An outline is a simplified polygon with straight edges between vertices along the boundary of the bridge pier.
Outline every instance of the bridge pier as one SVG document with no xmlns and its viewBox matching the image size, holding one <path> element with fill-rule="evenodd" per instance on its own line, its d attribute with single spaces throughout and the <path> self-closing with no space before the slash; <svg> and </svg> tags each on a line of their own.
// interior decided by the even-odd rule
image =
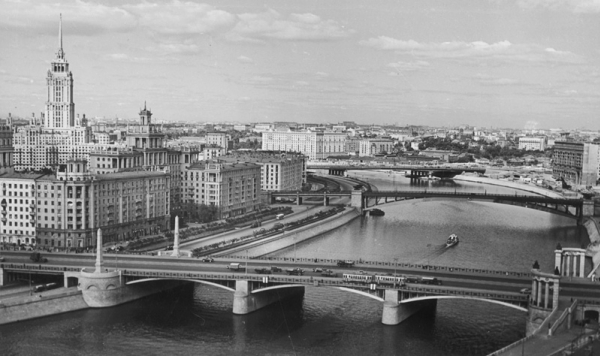
<svg viewBox="0 0 600 356">
<path fill-rule="evenodd" d="M 397 325 L 399 324 L 425 307 L 435 307 L 438 301 L 434 300 L 419 301 L 400 304 L 399 301 L 400 292 L 397 290 L 385 290 L 382 317 L 382 323 L 386 325 Z"/>
<path fill-rule="evenodd" d="M 262 291 L 258 290 L 254 292 L 260 286 L 260 282 L 241 280 L 236 280 L 236 290 L 234 294 L 233 307 L 233 314 L 247 314 L 255 311 L 281 300 L 296 296 L 303 296 L 305 291 L 304 286 L 299 285 L 287 286 L 284 288 L 280 288 Z"/>
</svg>

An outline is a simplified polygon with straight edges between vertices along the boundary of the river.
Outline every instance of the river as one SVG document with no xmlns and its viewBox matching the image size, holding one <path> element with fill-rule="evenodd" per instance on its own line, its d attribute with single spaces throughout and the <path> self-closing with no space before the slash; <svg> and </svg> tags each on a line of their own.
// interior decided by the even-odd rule
<svg viewBox="0 0 600 356">
<path fill-rule="evenodd" d="M 382 304 L 374 300 L 338 290 L 320 287 L 308 287 L 304 298 L 279 303 L 249 315 L 237 316 L 230 313 L 233 297 L 229 292 L 209 286 L 196 286 L 182 293 L 165 293 L 107 310 L 85 310 L 0 327 L 3 355 L 107 355 L 357 355 L 484 355 L 519 339 L 524 333 L 524 312 L 484 302 L 457 300 L 439 300 L 435 309 L 422 311 L 396 327 L 381 325 Z M 474 267 L 527 272 L 534 260 L 539 260 L 542 270 L 551 271 L 554 247 L 558 241 L 564 246 L 579 246 L 588 242 L 586 231 L 571 219 L 524 208 L 491 203 L 453 200 L 415 200 L 381 205 L 386 216 L 358 218 L 344 227 L 278 252 L 276 256 L 321 257 L 351 259 L 394 260 L 462 267 Z M 473 183 L 429 181 L 412 184 L 405 178 L 366 173 L 360 174 L 381 189 L 433 189 L 513 194 L 515 190 Z M 454 248 L 446 250 L 441 247 L 449 233 L 457 233 L 462 241 Z"/>
</svg>

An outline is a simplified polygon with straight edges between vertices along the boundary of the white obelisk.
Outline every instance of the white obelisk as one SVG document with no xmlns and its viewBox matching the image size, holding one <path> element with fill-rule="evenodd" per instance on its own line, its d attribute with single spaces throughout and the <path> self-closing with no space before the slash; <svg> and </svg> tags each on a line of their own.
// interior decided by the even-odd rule
<svg viewBox="0 0 600 356">
<path fill-rule="evenodd" d="M 103 253 L 102 248 L 103 250 L 102 239 L 102 232 L 100 228 L 99 228 L 97 232 L 97 253 L 95 267 L 96 267 L 95 272 L 96 273 L 102 273 L 103 267 Z"/>
<path fill-rule="evenodd" d="M 179 218 L 177 215 L 175 219 L 175 224 L 174 241 L 173 252 L 171 256 L 175 257 L 179 257 Z"/>
</svg>

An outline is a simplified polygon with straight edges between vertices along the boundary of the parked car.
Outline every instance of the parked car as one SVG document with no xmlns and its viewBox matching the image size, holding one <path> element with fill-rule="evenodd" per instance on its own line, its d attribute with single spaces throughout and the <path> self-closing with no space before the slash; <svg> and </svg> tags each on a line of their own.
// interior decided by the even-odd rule
<svg viewBox="0 0 600 356">
<path fill-rule="evenodd" d="M 40 262 L 46 262 L 48 261 L 47 258 L 42 257 L 41 253 L 37 252 L 35 252 L 30 255 L 30 260 L 37 263 Z"/>
<path fill-rule="evenodd" d="M 282 272 L 282 269 L 280 267 L 272 266 L 271 269 L 272 272 Z"/>
<path fill-rule="evenodd" d="M 271 272 L 271 270 L 266 268 L 256 268 L 255 271 L 256 273 L 261 274 L 270 274 Z"/>
<path fill-rule="evenodd" d="M 211 257 L 205 257 L 201 259 L 201 262 L 207 262 L 211 263 L 214 262 L 214 259 Z"/>
</svg>

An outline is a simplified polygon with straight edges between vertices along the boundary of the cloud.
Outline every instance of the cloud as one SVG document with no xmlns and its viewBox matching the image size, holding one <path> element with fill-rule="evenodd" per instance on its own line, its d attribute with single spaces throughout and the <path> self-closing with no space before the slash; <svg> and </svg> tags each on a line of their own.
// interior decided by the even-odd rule
<svg viewBox="0 0 600 356">
<path fill-rule="evenodd" d="M 173 63 L 178 61 L 164 56 L 144 57 L 131 56 L 123 53 L 115 53 L 113 54 L 108 54 L 103 57 L 105 60 L 114 61 L 136 63 Z"/>
<path fill-rule="evenodd" d="M 390 50 L 402 54 L 409 54 L 416 57 L 429 58 L 456 59 L 491 59 L 505 61 L 530 62 L 548 62 L 579 63 L 583 60 L 578 56 L 570 52 L 556 50 L 552 48 L 545 48 L 535 45 L 524 45 L 520 44 L 516 45 L 506 40 L 494 43 L 488 43 L 481 41 L 467 42 L 459 41 L 455 41 L 435 43 L 422 43 L 412 40 L 400 40 L 385 36 L 379 36 L 358 42 L 362 45 L 382 50 Z"/>
<path fill-rule="evenodd" d="M 286 18 L 274 10 L 270 9 L 262 13 L 246 13 L 237 15 L 238 21 L 232 29 L 226 36 L 230 41 L 263 42 L 270 39 L 281 40 L 314 41 L 332 40 L 346 37 L 354 32 L 332 20 L 323 20 L 318 16 L 310 13 L 300 14 L 291 14 Z"/>
<path fill-rule="evenodd" d="M 167 35 L 178 35 L 201 34 L 213 32 L 223 28 L 231 26 L 235 23 L 236 19 L 235 15 L 206 4 L 201 4 L 185 1 L 173 0 L 169 2 L 160 2 L 154 3 L 144 2 L 134 5 L 123 5 L 123 8 L 134 15 L 137 19 L 138 23 L 152 32 Z"/>
<path fill-rule="evenodd" d="M 253 63 L 253 60 L 250 58 L 242 55 L 237 58 L 238 60 L 239 61 L 243 63 Z"/>
<path fill-rule="evenodd" d="M 543 8 L 555 11 L 561 11 L 565 10 L 577 13 L 600 13 L 600 0 L 517 0 L 517 5 L 522 8 L 526 9 Z"/>
<path fill-rule="evenodd" d="M 125 31 L 136 27 L 136 19 L 132 14 L 122 8 L 87 2 L 80 0 L 74 0 L 52 3 L 29 0 L 21 1 L 6 1 L 2 3 L 2 11 L 0 11 L 0 24 L 5 26 L 18 28 L 23 31 L 27 31 L 35 33 L 47 33 L 52 28 L 52 34 L 57 34 L 58 21 L 61 13 L 64 20 L 63 29 L 66 34 L 71 29 L 76 29 L 73 34 L 84 35 L 92 35 L 103 32 L 112 31 Z"/>
<path fill-rule="evenodd" d="M 497 86 L 520 85 L 524 84 L 518 80 L 509 78 L 501 77 L 495 77 L 490 75 L 484 74 L 477 74 L 473 77 L 482 85 L 489 86 Z"/>
<path fill-rule="evenodd" d="M 431 63 L 424 61 L 419 60 L 417 61 L 409 62 L 405 62 L 401 61 L 388 64 L 387 66 L 395 69 L 398 72 L 392 72 L 391 76 L 392 75 L 397 75 L 401 72 L 406 72 L 419 71 L 429 67 Z"/>
</svg>

